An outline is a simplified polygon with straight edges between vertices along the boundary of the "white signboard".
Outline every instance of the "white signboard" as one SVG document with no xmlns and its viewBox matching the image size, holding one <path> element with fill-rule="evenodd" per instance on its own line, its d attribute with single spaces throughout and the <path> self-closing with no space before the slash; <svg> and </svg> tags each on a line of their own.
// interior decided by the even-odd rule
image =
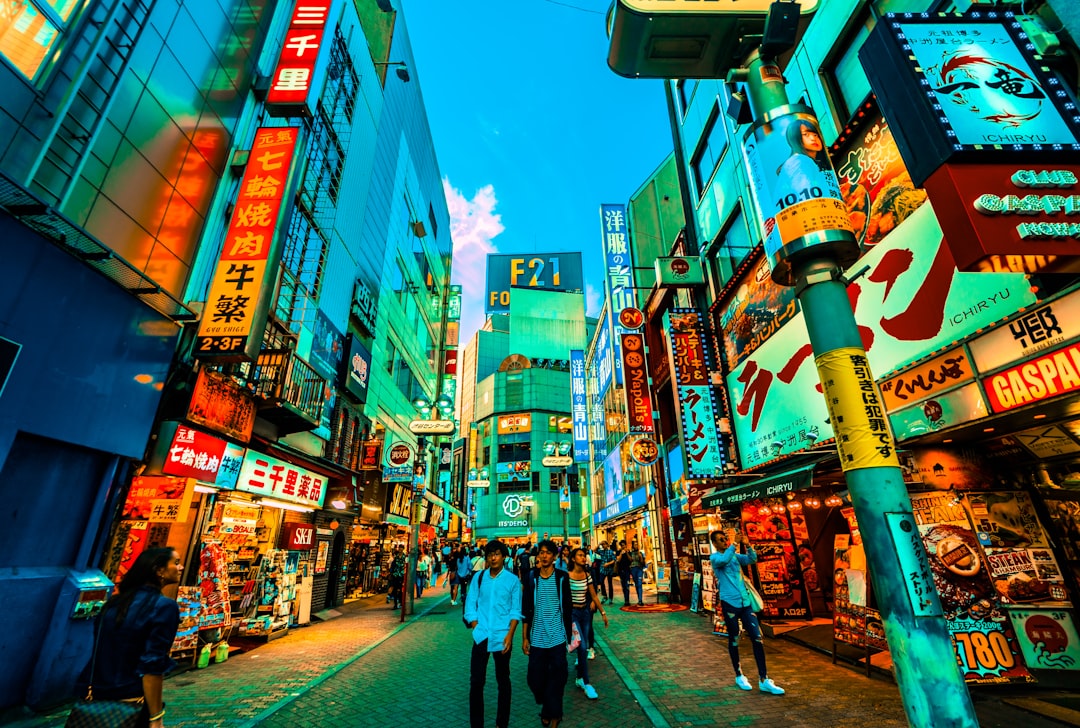
<svg viewBox="0 0 1080 728">
<path fill-rule="evenodd" d="M 327 478 L 323 476 L 250 449 L 246 453 L 242 462 L 236 489 L 242 491 L 299 504 L 317 509 L 321 508 L 326 494 Z"/>
</svg>

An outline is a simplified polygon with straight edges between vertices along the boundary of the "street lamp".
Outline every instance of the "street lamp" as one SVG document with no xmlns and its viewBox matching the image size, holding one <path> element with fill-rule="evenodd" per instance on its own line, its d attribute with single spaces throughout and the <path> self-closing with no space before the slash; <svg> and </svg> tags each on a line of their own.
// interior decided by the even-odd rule
<svg viewBox="0 0 1080 728">
<path fill-rule="evenodd" d="M 397 62 L 376 62 L 372 64 L 377 67 L 384 67 L 397 66 L 395 72 L 399 79 L 406 83 L 410 82 L 410 77 L 404 61 L 399 61 Z"/>
<path fill-rule="evenodd" d="M 548 458 L 557 459 L 558 464 L 548 466 L 559 471 L 559 502 L 563 523 L 563 538 L 564 542 L 568 541 L 568 516 L 570 505 L 568 487 L 568 478 L 566 470 L 568 466 L 565 462 L 568 458 L 573 446 L 572 441 L 561 441 L 547 440 L 543 446 L 545 465 L 549 462 Z"/>
</svg>

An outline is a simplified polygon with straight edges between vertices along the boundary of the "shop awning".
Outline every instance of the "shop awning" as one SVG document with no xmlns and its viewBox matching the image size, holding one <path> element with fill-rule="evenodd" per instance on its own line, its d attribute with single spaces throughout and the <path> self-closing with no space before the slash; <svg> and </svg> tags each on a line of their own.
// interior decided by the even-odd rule
<svg viewBox="0 0 1080 728">
<path fill-rule="evenodd" d="M 703 508 L 722 508 L 732 506 L 750 500 L 782 496 L 786 493 L 808 488 L 812 485 L 812 476 L 816 463 L 775 475 L 763 477 L 750 483 L 712 493 L 702 497 L 701 502 Z"/>
</svg>

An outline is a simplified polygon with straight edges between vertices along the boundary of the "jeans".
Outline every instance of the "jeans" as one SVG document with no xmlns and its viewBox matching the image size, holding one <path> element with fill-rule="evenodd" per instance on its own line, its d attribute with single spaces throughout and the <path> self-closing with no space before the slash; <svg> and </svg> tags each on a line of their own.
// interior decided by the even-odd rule
<svg viewBox="0 0 1080 728">
<path fill-rule="evenodd" d="M 760 627 L 756 616 L 750 606 L 736 607 L 725 601 L 720 601 L 720 607 L 724 618 L 728 636 L 728 645 L 730 658 L 736 675 L 742 675 L 738 645 L 740 630 L 740 621 L 750 637 L 759 676 L 759 680 L 765 680 L 767 676 L 766 662 Z"/>
<path fill-rule="evenodd" d="M 630 574 L 633 580 L 636 589 L 638 604 L 643 604 L 643 591 L 642 593 L 643 575 L 643 567 L 631 567 Z M 627 596 L 629 593 L 627 589 Z"/>
<path fill-rule="evenodd" d="M 415 580 L 415 594 L 417 598 L 423 597 L 422 596 L 423 591 L 427 584 L 427 572 L 417 572 Z"/>
<path fill-rule="evenodd" d="M 492 656 L 495 666 L 495 675 L 498 688 L 496 727 L 507 728 L 509 724 L 511 700 L 510 666 L 511 652 L 488 652 L 488 641 L 485 640 L 478 644 L 473 644 L 470 666 L 470 685 L 469 700 L 471 728 L 482 728 L 484 724 L 484 687 L 486 679 L 488 656 Z"/>
<path fill-rule="evenodd" d="M 602 594 L 609 602 L 613 601 L 615 595 L 613 581 L 613 573 L 601 573 L 599 581 Z"/>
<path fill-rule="evenodd" d="M 630 603 L 630 571 L 621 571 L 619 574 L 619 578 L 623 593 L 624 603 L 623 601 L 624 606 Z"/>
<path fill-rule="evenodd" d="M 589 607 L 589 633 L 588 648 L 592 650 L 595 646 L 596 640 L 596 631 L 593 622 L 595 612 Z"/>
<path fill-rule="evenodd" d="M 575 651 L 577 659 L 577 677 L 583 680 L 584 684 L 590 684 L 588 670 L 588 664 L 587 651 L 591 645 L 592 633 L 592 616 L 589 607 L 574 607 L 572 611 L 572 622 L 576 624 L 581 637 L 581 643 Z"/>
<path fill-rule="evenodd" d="M 557 719 L 561 720 L 563 716 L 563 695 L 568 674 L 567 652 L 564 643 L 550 648 L 530 647 L 527 675 L 527 681 L 537 704 L 541 705 L 540 717 L 545 720 Z"/>
</svg>

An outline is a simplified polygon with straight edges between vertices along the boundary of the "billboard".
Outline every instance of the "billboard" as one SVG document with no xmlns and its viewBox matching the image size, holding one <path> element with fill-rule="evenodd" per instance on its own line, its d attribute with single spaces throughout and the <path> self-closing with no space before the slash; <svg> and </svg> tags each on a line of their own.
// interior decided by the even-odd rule
<svg viewBox="0 0 1080 728">
<path fill-rule="evenodd" d="M 306 0 L 295 3 L 280 54 L 265 101 L 269 115 L 279 117 L 312 116 L 311 102 L 316 66 L 320 56 L 327 52 L 322 48 L 331 46 L 332 33 L 328 38 L 324 36 L 331 7 L 330 0 Z"/>
<path fill-rule="evenodd" d="M 855 265 L 869 265 L 869 272 L 847 288 L 872 371 L 879 377 L 969 335 L 1036 300 L 1025 275 L 1008 273 L 991 274 L 957 273 L 930 205 L 920 207 Z M 821 389 L 801 312 L 733 369 L 727 379 L 733 410 L 732 415 L 743 469 L 775 458 L 773 444 L 779 443 L 784 454 L 809 446 L 806 434 L 817 428 L 819 442 L 833 436 L 829 428 L 824 397 L 807 394 Z"/>
<path fill-rule="evenodd" d="M 573 452 L 574 461 L 580 463 L 589 462 L 588 400 L 586 390 L 585 356 L 582 350 L 576 349 L 570 351 L 571 395 L 571 412 L 574 447 Z"/>
<path fill-rule="evenodd" d="M 507 254 L 491 254 L 487 256 L 487 266 L 485 306 L 486 313 L 504 313 L 510 310 L 510 288 L 526 288 L 567 292 L 582 292 L 584 288 L 581 255 L 578 251 L 559 253 Z"/>
<path fill-rule="evenodd" d="M 644 337 L 639 334 L 621 334 L 621 342 L 623 357 L 623 365 L 626 381 L 624 392 L 626 398 L 628 431 L 635 434 L 650 434 L 654 432 L 652 396 L 648 378 L 646 349 Z"/>
</svg>

